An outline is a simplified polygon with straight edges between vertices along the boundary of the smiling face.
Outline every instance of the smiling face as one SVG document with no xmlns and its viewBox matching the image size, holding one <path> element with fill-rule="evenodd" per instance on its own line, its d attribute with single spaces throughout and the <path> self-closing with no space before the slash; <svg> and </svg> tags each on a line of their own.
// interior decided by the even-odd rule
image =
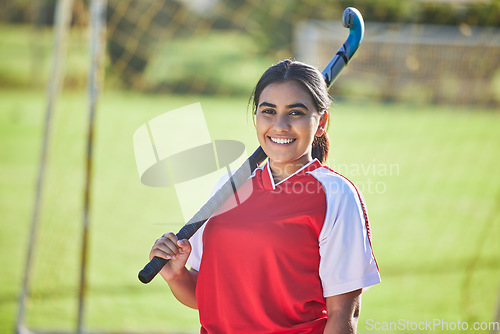
<svg viewBox="0 0 500 334">
<path fill-rule="evenodd" d="M 259 143 L 269 158 L 270 166 L 276 181 L 282 180 L 293 173 L 312 160 L 311 151 L 314 138 L 323 134 L 327 119 L 327 112 L 320 116 L 309 93 L 297 81 L 285 81 L 269 84 L 260 95 L 256 112 L 256 126 Z"/>
</svg>

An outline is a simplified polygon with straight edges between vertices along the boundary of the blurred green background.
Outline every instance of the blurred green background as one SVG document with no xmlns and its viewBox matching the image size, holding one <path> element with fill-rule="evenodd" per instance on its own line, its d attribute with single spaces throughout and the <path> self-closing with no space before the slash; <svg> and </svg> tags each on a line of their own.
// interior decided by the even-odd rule
<svg viewBox="0 0 500 334">
<path fill-rule="evenodd" d="M 99 74 L 101 91 L 97 101 L 91 203 L 84 329 L 93 332 L 196 332 L 199 326 L 196 312 L 178 304 L 160 278 L 145 286 L 136 279 L 155 239 L 166 231 L 176 231 L 184 224 L 175 192 L 170 188 L 150 188 L 139 183 L 132 143 L 133 132 L 148 120 L 174 109 L 200 101 L 212 139 L 241 140 L 250 154 L 258 144 L 247 108 L 250 92 L 265 68 L 287 57 L 311 59 L 321 69 L 338 49 L 348 33 L 325 40 L 309 35 L 318 45 L 297 43 L 299 25 L 310 20 L 339 21 L 346 6 L 358 7 L 366 22 L 367 35 L 355 58 L 330 91 L 334 101 L 329 131 L 332 150 L 327 164 L 352 179 L 364 193 L 371 221 L 374 247 L 383 282 L 364 293 L 358 333 L 460 332 L 436 327 L 434 331 L 403 328 L 376 330 L 369 325 L 401 321 L 415 323 L 437 320 L 450 323 L 498 322 L 500 295 L 500 112 L 499 32 L 500 1 L 390 1 L 386 0 L 332 1 L 273 1 L 245 0 L 217 1 L 109 0 L 107 5 L 104 65 Z M 55 0 L 0 0 L 0 269 L 0 333 L 14 333 L 28 246 L 50 85 L 53 81 L 53 59 L 57 40 L 54 27 Z M 68 37 L 59 41 L 65 56 L 61 62 L 62 83 L 54 105 L 40 215 L 24 326 L 46 332 L 71 332 L 76 330 L 83 213 L 86 147 L 90 103 L 87 84 L 90 68 L 89 0 L 73 0 Z M 446 27 L 441 43 L 423 33 L 438 27 Z"/>
</svg>

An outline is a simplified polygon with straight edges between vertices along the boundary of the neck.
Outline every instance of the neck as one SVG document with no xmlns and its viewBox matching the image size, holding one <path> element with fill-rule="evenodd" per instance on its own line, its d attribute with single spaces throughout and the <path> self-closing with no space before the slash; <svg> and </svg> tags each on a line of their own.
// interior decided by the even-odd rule
<svg viewBox="0 0 500 334">
<path fill-rule="evenodd" d="M 269 165 L 274 182 L 277 183 L 285 179 L 295 173 L 304 166 L 313 160 L 311 158 L 310 160 L 304 161 L 291 162 L 285 163 L 269 161 Z"/>
</svg>

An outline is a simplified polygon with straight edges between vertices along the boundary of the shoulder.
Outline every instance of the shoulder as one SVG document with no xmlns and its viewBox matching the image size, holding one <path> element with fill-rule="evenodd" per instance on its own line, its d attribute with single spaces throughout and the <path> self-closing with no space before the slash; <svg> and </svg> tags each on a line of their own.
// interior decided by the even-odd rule
<svg viewBox="0 0 500 334">
<path fill-rule="evenodd" d="M 355 185 L 355 184 L 346 177 L 339 173 L 326 166 L 321 166 L 309 172 L 308 173 L 320 182 L 323 186 L 327 195 L 327 196 L 336 195 L 349 195 L 359 197 L 360 195 L 359 189 Z"/>
<path fill-rule="evenodd" d="M 310 174 L 318 180 L 322 185 L 325 192 L 327 208 L 327 215 L 326 220 L 335 220 L 342 215 L 350 216 L 349 220 L 355 216 L 359 216 L 364 223 L 368 223 L 368 216 L 365 201 L 363 195 L 353 182 L 341 174 L 334 171 L 330 168 L 325 166 L 322 166 L 310 172 Z"/>
</svg>

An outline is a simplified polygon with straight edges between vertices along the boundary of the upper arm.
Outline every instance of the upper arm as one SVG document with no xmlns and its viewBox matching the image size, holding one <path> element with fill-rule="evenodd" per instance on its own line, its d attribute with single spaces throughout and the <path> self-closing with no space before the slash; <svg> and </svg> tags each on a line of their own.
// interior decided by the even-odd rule
<svg viewBox="0 0 500 334">
<path fill-rule="evenodd" d="M 318 239 L 319 243 L 320 259 L 319 273 L 322 283 L 325 297 L 339 295 L 346 292 L 368 287 L 380 282 L 380 277 L 377 265 L 372 250 L 368 217 L 364 208 L 364 202 L 361 195 L 356 188 L 340 177 L 329 175 L 329 178 L 318 176 L 325 185 L 327 209 L 323 226 Z"/>
<path fill-rule="evenodd" d="M 327 318 L 327 322 L 324 333 L 332 334 L 335 333 L 356 333 L 357 321 L 360 313 L 361 301 L 361 289 L 360 289 L 349 292 L 329 297 L 326 298 Z"/>
</svg>

